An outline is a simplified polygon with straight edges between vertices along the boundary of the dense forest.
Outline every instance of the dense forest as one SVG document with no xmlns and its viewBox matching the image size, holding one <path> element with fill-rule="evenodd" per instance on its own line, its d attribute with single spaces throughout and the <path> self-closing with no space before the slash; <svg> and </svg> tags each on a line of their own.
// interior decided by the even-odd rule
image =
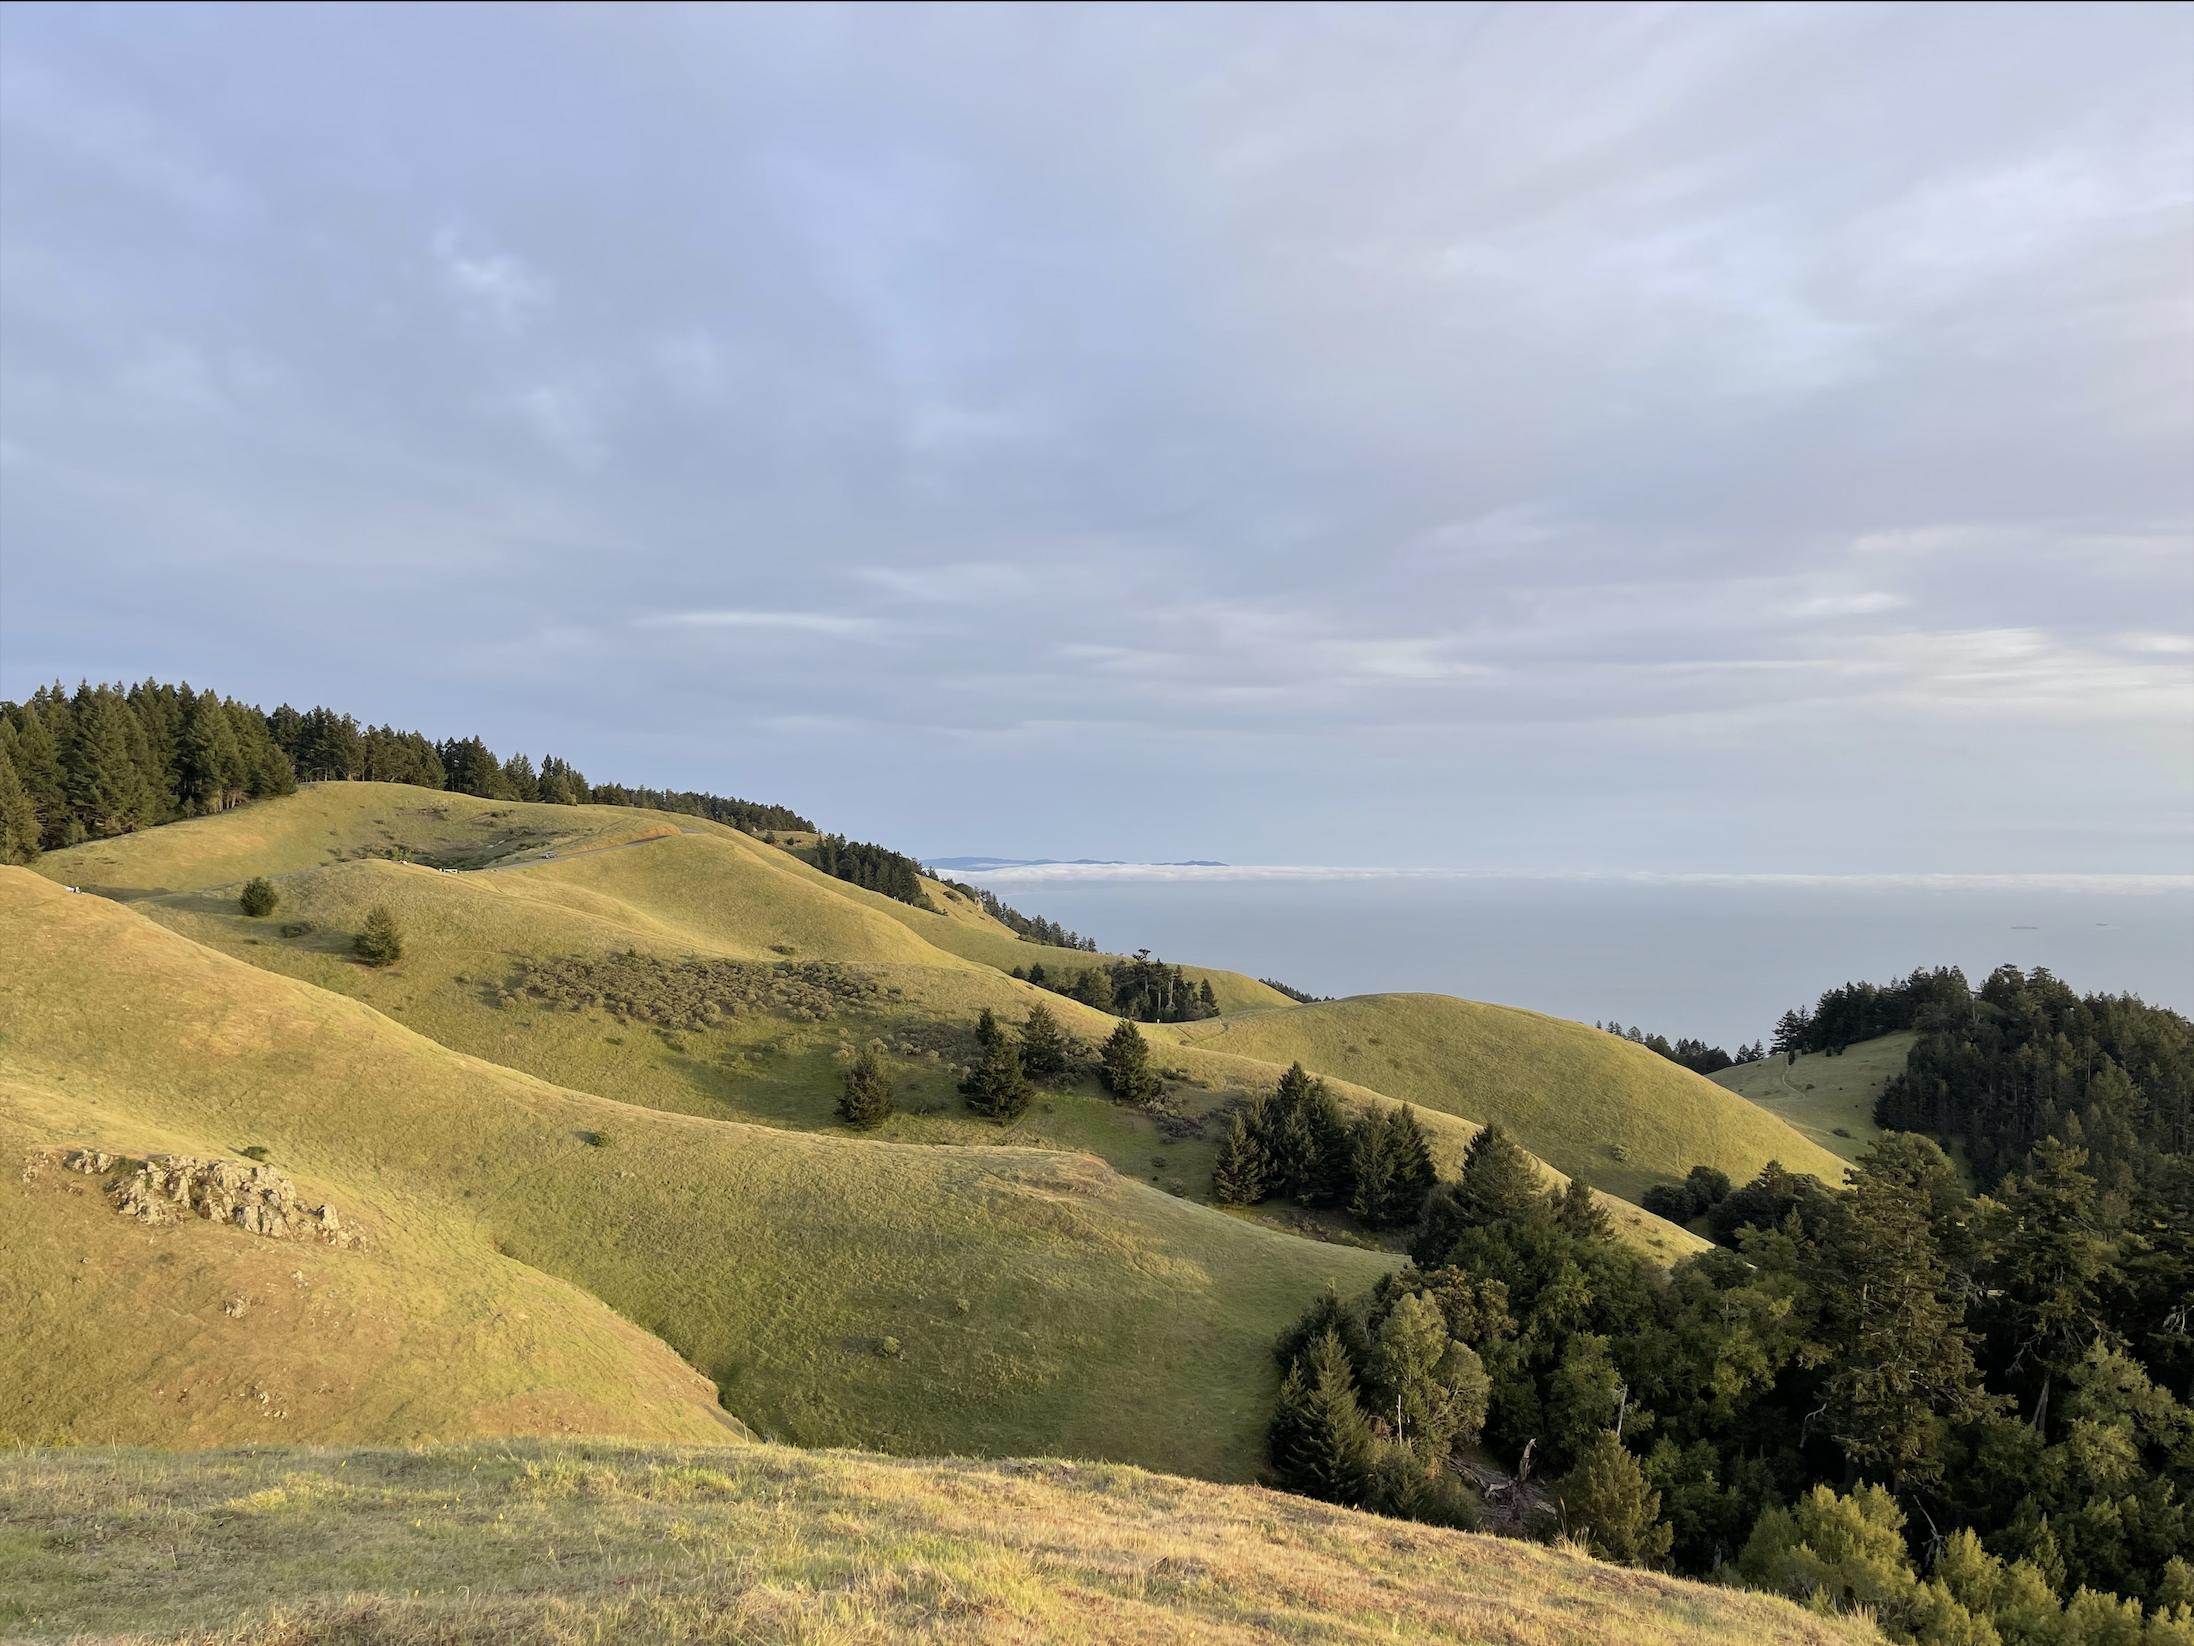
<svg viewBox="0 0 2194 1646">
<path fill-rule="evenodd" d="M 1148 948 L 1125 960 L 1096 964 L 1071 975 L 1047 969 L 1041 962 L 1012 968 L 1009 974 L 1133 1021 L 1162 1023 L 1200 1021 L 1220 1014 L 1208 977 L 1192 983 L 1182 968 L 1151 957 Z"/>
<path fill-rule="evenodd" d="M 2043 968 L 2028 974 L 2007 965 L 1994 971 L 1977 992 L 1967 990 L 1962 974 L 1938 972 L 1931 996 L 1910 1025 L 1919 1031 L 1903 1073 L 1889 1081 L 1876 1104 L 1876 1123 L 1962 1144 L 1976 1182 L 1992 1186 L 2047 1137 L 2087 1150 L 2107 1207 L 2122 1209 L 2175 1158 L 2194 1152 L 2194 1027 L 2183 1017 L 2129 995 L 2078 994 Z"/>
<path fill-rule="evenodd" d="M 1617 1241 L 1588 1197 L 1542 1190 L 1531 1160 L 1493 1126 L 1473 1140 L 1459 1181 L 1432 1190 L 1410 1242 L 1412 1266 L 1360 1299 L 1319 1298 L 1278 1347 L 1286 1379 L 1271 1433 L 1274 1477 L 1297 1491 L 1422 1518 L 1451 1519 L 1470 1507 L 1472 1477 L 1490 1488 L 1483 1509 L 1559 1526 L 1611 1557 L 1773 1589 L 1841 1610 L 1865 1605 L 1894 1639 L 1933 1642 L 2183 1642 L 2194 1629 L 2194 1418 L 2186 1405 L 2194 1372 L 2194 1173 L 2184 1155 L 2163 1159 L 2116 1211 L 2087 1151 L 2050 1135 L 2025 1154 L 1988 1199 L 1968 1196 L 1950 1160 L 1926 1137 L 1892 1133 L 1875 1144 L 1842 1191 L 1773 1168 L 1715 1201 L 1717 1248 L 1663 1271 Z M 1506 1477 L 1471 1463 L 1490 1451 Z"/>
<path fill-rule="evenodd" d="M 750 832 L 811 829 L 813 824 L 786 808 L 700 793 L 591 784 L 564 760 L 545 756 L 537 770 L 523 753 L 499 761 L 477 736 L 433 742 L 420 733 L 367 725 L 323 707 L 301 712 L 285 704 L 270 714 L 219 694 L 148 680 L 134 686 L 81 684 L 73 695 L 56 683 L 21 703 L 0 703 L 0 852 L 13 863 L 90 838 L 109 837 L 296 791 L 298 781 L 359 780 L 397 782 L 491 798 L 562 804 L 613 804 L 705 817 Z"/>
<path fill-rule="evenodd" d="M 1365 1227 L 1376 1230 L 1413 1224 L 1435 1180 L 1429 1145 L 1409 1105 L 1349 1120 L 1324 1081 L 1310 1077 L 1298 1061 L 1282 1076 L 1272 1096 L 1255 1095 L 1234 1110 L 1228 1136 L 1222 1141 L 1213 1172 L 1213 1198 L 1221 1204 L 1250 1205 L 1274 1196 L 1291 1197 L 1309 1206 L 1344 1208 Z"/>
<path fill-rule="evenodd" d="M 876 845 L 850 842 L 841 835 L 822 835 L 812 849 L 800 854 L 823 872 L 845 882 L 921 907 L 933 907 L 920 884 L 921 865 L 911 858 Z"/>
</svg>

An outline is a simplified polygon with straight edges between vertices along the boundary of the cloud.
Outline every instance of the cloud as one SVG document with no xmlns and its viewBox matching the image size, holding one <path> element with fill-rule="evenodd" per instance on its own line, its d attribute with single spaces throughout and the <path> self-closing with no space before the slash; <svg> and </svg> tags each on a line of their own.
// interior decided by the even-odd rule
<svg viewBox="0 0 2194 1646">
<path fill-rule="evenodd" d="M 446 229 L 434 237 L 433 248 L 447 288 L 468 314 L 507 332 L 524 330 L 546 310 L 552 299 L 552 288 L 546 278 L 513 255 L 493 252 L 467 252 L 457 231 Z"/>
<path fill-rule="evenodd" d="M 641 626 L 672 628 L 726 628 L 780 630 L 843 637 L 869 637 L 881 634 L 886 626 L 875 619 L 814 612 L 719 609 L 660 614 L 640 619 Z"/>
</svg>

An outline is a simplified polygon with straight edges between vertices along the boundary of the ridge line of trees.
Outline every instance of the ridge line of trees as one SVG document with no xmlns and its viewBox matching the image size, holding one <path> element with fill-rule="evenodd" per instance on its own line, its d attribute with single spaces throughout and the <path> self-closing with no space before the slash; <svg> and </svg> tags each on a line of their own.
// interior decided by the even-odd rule
<svg viewBox="0 0 2194 1646">
<path fill-rule="evenodd" d="M 777 830 L 813 831 L 813 823 L 788 808 L 706 793 L 591 783 L 567 761 L 546 755 L 538 767 L 523 753 L 499 760 L 478 736 L 432 741 L 419 732 L 366 724 L 321 706 L 302 712 L 285 703 L 269 714 L 232 698 L 148 679 L 135 685 L 83 683 L 71 694 L 59 682 L 37 689 L 26 702 L 0 702 L 0 859 L 21 864 L 48 850 L 127 833 L 294 792 L 300 781 L 386 781 L 495 799 L 571 805 L 592 803 L 699 816 L 755 834 Z"/>
</svg>

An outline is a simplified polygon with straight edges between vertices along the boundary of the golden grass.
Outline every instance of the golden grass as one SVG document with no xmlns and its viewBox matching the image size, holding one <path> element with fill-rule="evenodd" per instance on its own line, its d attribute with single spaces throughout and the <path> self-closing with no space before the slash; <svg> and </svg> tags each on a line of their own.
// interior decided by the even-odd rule
<svg viewBox="0 0 2194 1646">
<path fill-rule="evenodd" d="M 453 1053 L 359 1003 L 237 963 L 101 898 L 70 896 L 24 871 L 0 871 L 0 1005 L 7 1075 L 42 1103 L 10 1096 L 10 1113 L 29 1143 L 230 1151 L 251 1142 L 357 1219 L 508 1259 L 581 1287 L 675 1348 L 725 1390 L 729 1408 L 762 1430 L 806 1443 L 857 1443 L 902 1452 L 1058 1452 L 1139 1462 L 1217 1478 L 1245 1478 L 1258 1467 L 1273 1376 L 1266 1345 L 1329 1277 L 1354 1292 L 1394 1265 L 1391 1256 L 1312 1245 L 1126 1181 L 1090 1157 L 1010 1147 L 935 1147 L 791 1134 L 623 1106 Z M 110 1389 L 112 1367 L 39 1354 L 70 1306 L 61 1295 L 29 1299 L 45 1325 L 0 1344 L 0 1384 L 35 1387 L 45 1416 L 90 1439 L 150 1438 Z M 410 1362 L 423 1413 L 433 1414 L 438 1365 Z M 451 1434 L 447 1417 L 383 1434 Z M 181 1324 L 153 1318 L 143 1328 L 155 1346 Z M 393 1262 L 394 1237 L 358 1264 Z M 888 1336 L 903 1345 L 897 1357 L 872 1352 Z"/>
<path fill-rule="evenodd" d="M 1845 1162 L 1856 1163 L 1881 1132 L 1873 1119 L 1874 1102 L 1890 1078 L 1902 1073 L 1916 1034 L 1900 1032 L 1853 1045 L 1840 1054 L 1802 1054 L 1794 1064 L 1779 1056 L 1721 1071 L 1710 1078 L 1716 1083 L 1754 1103 Z M 1842 1181 L 1839 1176 L 1823 1178 L 1833 1185 Z"/>
<path fill-rule="evenodd" d="M 742 1642 L 1249 1643 L 1468 1642 L 1478 1646 L 1852 1646 L 1878 1638 L 1860 1623 L 1819 1617 L 1778 1599 L 1608 1566 L 1562 1550 L 1388 1521 L 1254 1488 L 1213 1486 L 1110 1465 L 922 1461 L 774 1448 L 642 1448 L 615 1441 L 533 1442 L 401 1451 L 258 1450 L 192 1458 L 128 1451 L 0 1454 L 0 1557 L 9 1571 L 0 1624 L 12 1639 L 176 1639 L 271 1646 L 333 1641 L 468 1643 L 642 1639 Z"/>
<path fill-rule="evenodd" d="M 1653 1183 L 1681 1178 L 1693 1164 L 1710 1163 L 1742 1182 L 1775 1157 L 1788 1168 L 1840 1181 L 1841 1161 L 1766 1111 L 1646 1049 L 1582 1025 L 1526 1011 L 1426 994 L 1389 993 L 1185 1026 L 1181 1038 L 1201 1047 L 1283 1063 L 1298 1058 L 1311 1070 L 1476 1122 L 1497 1121 L 1549 1166 L 1633 1200 Z"/>
</svg>

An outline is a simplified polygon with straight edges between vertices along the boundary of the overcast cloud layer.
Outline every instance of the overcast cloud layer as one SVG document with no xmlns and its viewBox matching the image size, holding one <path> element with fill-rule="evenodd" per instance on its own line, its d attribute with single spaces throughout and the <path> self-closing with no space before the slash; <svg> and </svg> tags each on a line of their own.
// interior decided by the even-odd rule
<svg viewBox="0 0 2194 1646">
<path fill-rule="evenodd" d="M 836 827 L 918 852 L 1657 872 L 2186 872 L 2194 854 L 2194 8 L 2083 8 L 372 9 L 10 5 L 0 26 L 0 695 L 60 677 L 156 674 L 569 757 L 591 774 L 783 800 Z"/>
</svg>

